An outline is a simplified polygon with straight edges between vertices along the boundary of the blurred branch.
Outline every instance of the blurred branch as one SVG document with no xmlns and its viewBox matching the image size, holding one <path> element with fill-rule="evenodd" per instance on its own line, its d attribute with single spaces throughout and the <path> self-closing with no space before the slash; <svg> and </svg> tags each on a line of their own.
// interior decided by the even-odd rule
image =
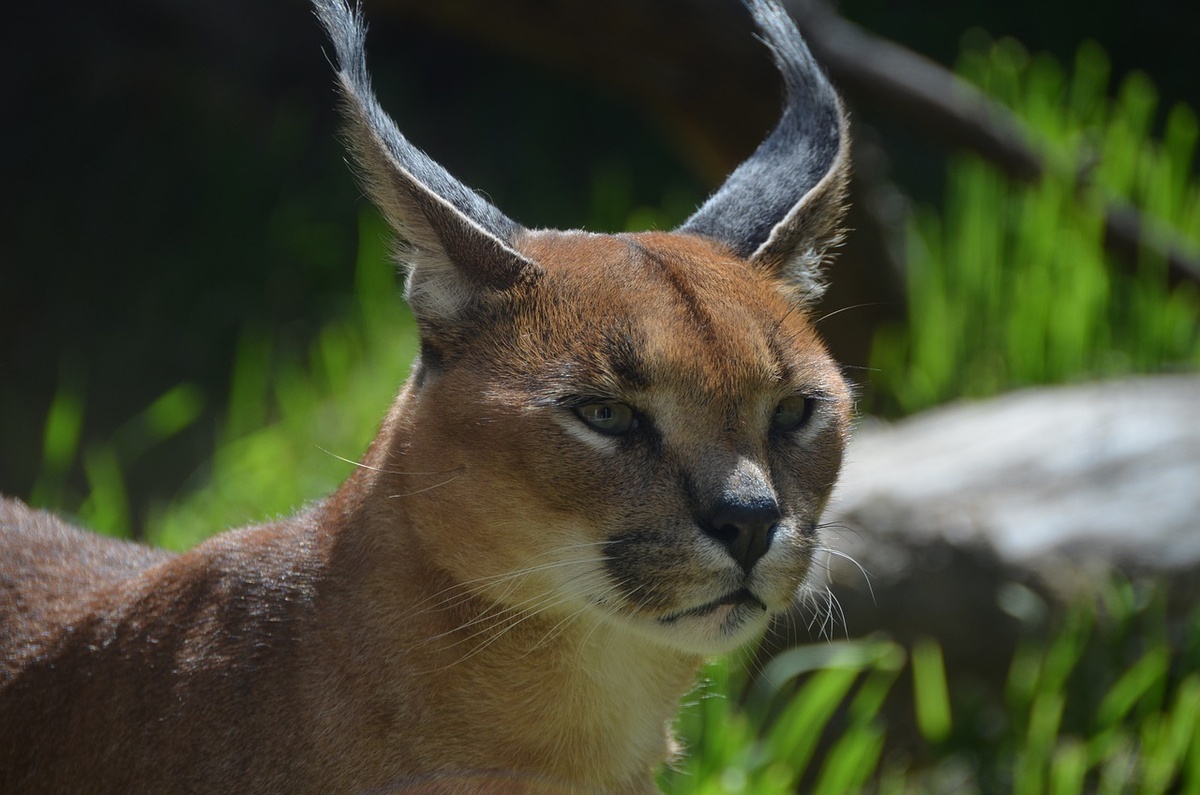
<svg viewBox="0 0 1200 795">
<path fill-rule="evenodd" d="M 1131 205 L 1113 203 L 1107 209 L 1105 219 L 1105 248 L 1127 263 L 1136 263 L 1142 246 L 1167 262 L 1168 277 L 1172 287 L 1184 281 L 1200 284 L 1200 260 L 1187 254 L 1178 243 L 1175 233 L 1164 224 L 1142 213 Z"/>
<path fill-rule="evenodd" d="M 974 151 L 1014 179 L 1033 183 L 1044 176 L 1044 160 L 1013 114 L 949 70 L 893 42 L 874 36 L 843 18 L 819 0 L 785 0 L 785 4 L 799 24 L 817 58 L 844 92 L 923 132 L 931 133 L 950 145 Z M 1171 285 L 1186 281 L 1200 284 L 1200 261 L 1186 253 L 1171 230 L 1128 204 L 1109 202 L 1105 212 L 1105 248 L 1132 270 L 1143 248 L 1167 262 Z"/>
<path fill-rule="evenodd" d="M 882 111 L 896 119 L 951 146 L 968 148 L 1000 167 L 1006 174 L 1023 181 L 1035 180 L 1043 174 L 1043 160 L 1029 144 L 1022 126 L 1006 109 L 944 67 L 896 43 L 871 34 L 836 14 L 827 4 L 813 0 L 792 0 L 784 3 L 805 36 L 815 56 L 844 93 L 857 102 Z"/>
</svg>

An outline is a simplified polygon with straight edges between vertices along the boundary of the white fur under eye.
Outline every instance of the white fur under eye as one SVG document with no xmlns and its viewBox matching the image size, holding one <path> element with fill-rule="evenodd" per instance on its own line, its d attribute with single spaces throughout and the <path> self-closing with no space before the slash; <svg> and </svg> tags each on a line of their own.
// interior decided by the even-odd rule
<svg viewBox="0 0 1200 795">
<path fill-rule="evenodd" d="M 596 450 L 605 453 L 615 453 L 618 446 L 617 437 L 600 434 L 583 423 L 573 414 L 562 412 L 557 414 L 555 418 L 558 423 L 569 435 Z"/>
</svg>

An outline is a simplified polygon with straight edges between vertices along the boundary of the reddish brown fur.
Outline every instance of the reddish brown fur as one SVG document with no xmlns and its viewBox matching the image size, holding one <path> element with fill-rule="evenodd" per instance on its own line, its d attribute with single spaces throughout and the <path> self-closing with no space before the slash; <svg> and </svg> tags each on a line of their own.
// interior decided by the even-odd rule
<svg viewBox="0 0 1200 795">
<path fill-rule="evenodd" d="M 622 238 L 537 232 L 521 248 L 546 269 L 538 290 L 514 298 L 499 334 L 484 330 L 436 374 L 404 389 L 359 470 L 327 502 L 287 521 L 225 533 L 178 557 L 88 535 L 10 500 L 0 507 L 0 639 L 5 650 L 0 699 L 0 792 L 110 791 L 361 791 L 415 774 L 486 770 L 526 772 L 587 791 L 650 791 L 651 772 L 670 753 L 664 728 L 703 657 L 624 632 L 614 623 L 558 602 L 510 628 L 493 598 L 517 607 L 554 592 L 553 570 L 488 586 L 485 578 L 523 569 L 555 545 L 577 543 L 581 511 L 595 534 L 631 521 L 638 505 L 687 511 L 677 475 L 717 486 L 739 454 L 765 460 L 760 434 L 747 434 L 744 407 L 756 394 L 797 387 L 824 390 L 837 401 L 833 424 L 797 459 L 809 474 L 791 475 L 780 462 L 772 466 L 782 500 L 824 502 L 838 467 L 847 405 L 840 379 L 802 313 L 793 311 L 769 278 L 700 239 L 655 233 Z M 663 406 L 663 472 L 639 458 L 624 468 L 602 462 L 547 416 L 561 407 L 541 405 L 558 372 L 574 367 L 580 379 L 617 380 L 593 347 L 613 327 L 636 335 L 649 405 Z M 659 576 L 701 579 L 682 568 Z M 671 411 L 688 417 L 672 428 Z"/>
<path fill-rule="evenodd" d="M 668 723 L 704 658 L 750 640 L 797 597 L 817 545 L 816 527 L 840 467 L 849 415 L 849 394 L 804 311 L 821 282 L 816 267 L 837 235 L 847 170 L 844 114 L 783 11 L 766 0 L 746 0 L 788 83 L 788 113 L 757 153 L 678 232 L 607 236 L 575 232 L 529 232 L 510 221 L 410 145 L 374 101 L 365 69 L 362 19 L 343 0 L 315 0 L 314 7 L 336 47 L 352 145 L 372 197 L 408 244 L 408 296 L 422 333 L 422 355 L 357 470 L 332 497 L 287 520 L 223 533 L 179 556 L 91 535 L 13 500 L 0 500 L 0 793 L 312 792 L 652 792 L 654 771 L 673 753 Z"/>
</svg>

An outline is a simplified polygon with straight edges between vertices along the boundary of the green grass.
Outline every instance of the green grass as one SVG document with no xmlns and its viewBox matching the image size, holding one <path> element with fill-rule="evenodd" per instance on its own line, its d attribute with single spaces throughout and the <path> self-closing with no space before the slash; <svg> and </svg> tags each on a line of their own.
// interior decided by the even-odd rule
<svg viewBox="0 0 1200 795">
<path fill-rule="evenodd" d="M 1078 795 L 1085 793 L 1200 792 L 1200 610 L 1170 617 L 1163 589 L 1115 579 L 1095 604 L 1082 604 L 1045 626 L 1031 625 L 1012 660 L 1005 689 L 989 694 L 982 707 L 977 692 L 956 695 L 936 641 L 923 638 L 907 650 L 889 639 L 871 639 L 791 649 L 772 659 L 755 678 L 747 674 L 748 667 L 730 659 L 710 665 L 701 687 L 687 699 L 677 725 L 689 753 L 660 778 L 665 792 L 695 795 L 813 793 L 1013 793 L 1017 795 Z"/>
<path fill-rule="evenodd" d="M 809 781 L 812 793 L 847 794 L 868 782 L 879 763 L 885 734 L 878 716 L 886 696 L 904 664 L 904 651 L 889 641 L 859 641 L 793 648 L 772 658 L 748 687 L 745 666 L 726 660 L 708 665 L 700 687 L 688 698 L 678 721 L 678 730 L 687 750 L 686 757 L 663 773 L 660 782 L 664 791 L 686 795 L 715 795 L 719 793 L 792 793 L 801 780 Z"/>
<path fill-rule="evenodd" d="M 1020 386 L 1177 369 L 1195 369 L 1200 363 L 1200 294 L 1192 284 L 1170 289 L 1164 260 L 1144 250 L 1135 269 L 1125 269 L 1104 252 L 1104 209 L 1116 203 L 1139 207 L 1155 231 L 1195 258 L 1200 255 L 1200 188 L 1193 171 L 1199 125 L 1193 110 L 1180 104 L 1166 111 L 1161 138 L 1155 138 L 1156 101 L 1149 80 L 1136 72 L 1121 82 L 1114 99 L 1107 98 L 1108 68 L 1103 52 L 1095 45 L 1082 46 L 1070 76 L 1048 57 L 1030 57 L 1015 42 L 979 43 L 963 57 L 962 74 L 1015 111 L 1046 150 L 1047 177 L 1032 185 L 1011 184 L 996 168 L 971 155 L 957 155 L 950 167 L 944 207 L 919 209 L 908 239 L 908 324 L 878 333 L 872 353 L 873 384 L 878 405 L 887 412 L 907 413 L 963 397 L 986 396 Z"/>
<path fill-rule="evenodd" d="M 333 491 L 347 476 L 373 436 L 418 349 L 415 322 L 401 298 L 382 220 L 373 210 L 364 210 L 360 220 L 354 307 L 343 318 L 325 325 L 301 361 L 275 352 L 270 334 L 254 327 L 244 332 L 234 364 L 231 388 L 212 459 L 197 471 L 192 484 L 169 503 L 153 506 L 146 522 L 145 541 L 172 549 L 183 549 L 222 529 L 290 513 L 305 502 Z M 203 404 L 200 391 L 187 383 L 170 390 L 128 420 L 108 442 L 80 449 L 83 402 L 67 378 L 53 404 L 45 423 L 41 474 L 31 499 L 36 503 L 72 513 L 85 525 L 101 533 L 129 536 L 134 523 L 121 470 L 150 446 L 163 442 L 195 421 Z M 73 503 L 64 486 L 66 474 L 77 457 L 82 461 L 90 491 Z"/>
<path fill-rule="evenodd" d="M 184 549 L 212 533 L 215 528 L 289 514 L 305 501 L 331 493 L 347 476 L 372 438 L 418 349 L 416 325 L 402 299 L 387 249 L 385 225 L 374 211 L 365 211 L 361 217 L 356 282 L 357 305 L 347 319 L 325 326 L 312 344 L 306 361 L 299 363 L 272 355 L 270 339 L 264 332 L 245 335 L 235 363 L 229 405 L 217 451 L 206 473 L 210 485 L 159 508 L 149 521 L 148 540 L 167 547 Z"/>
</svg>

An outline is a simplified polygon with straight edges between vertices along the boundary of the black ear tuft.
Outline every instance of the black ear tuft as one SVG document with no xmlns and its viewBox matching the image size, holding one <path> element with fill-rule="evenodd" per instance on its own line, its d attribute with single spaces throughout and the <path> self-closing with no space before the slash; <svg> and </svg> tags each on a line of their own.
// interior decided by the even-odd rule
<svg viewBox="0 0 1200 795">
<path fill-rule="evenodd" d="M 367 191 L 406 245 L 404 259 L 408 269 L 408 299 L 419 320 L 451 320 L 478 299 L 481 290 L 503 289 L 537 274 L 539 268 L 512 247 L 522 228 L 414 146 L 402 134 L 374 97 L 365 63 L 365 26 L 358 7 L 351 8 L 346 0 L 313 0 L 313 7 L 336 50 L 339 82 L 345 101 L 349 144 Z"/>
<path fill-rule="evenodd" d="M 705 236 L 727 244 L 738 255 L 779 276 L 791 286 L 803 301 L 815 300 L 822 291 L 821 266 L 840 239 L 849 171 L 847 122 L 839 98 L 813 58 L 790 17 L 772 0 L 745 0 L 784 80 L 787 100 L 779 123 L 753 154 L 732 173 L 725 182 L 678 230 Z"/>
</svg>

